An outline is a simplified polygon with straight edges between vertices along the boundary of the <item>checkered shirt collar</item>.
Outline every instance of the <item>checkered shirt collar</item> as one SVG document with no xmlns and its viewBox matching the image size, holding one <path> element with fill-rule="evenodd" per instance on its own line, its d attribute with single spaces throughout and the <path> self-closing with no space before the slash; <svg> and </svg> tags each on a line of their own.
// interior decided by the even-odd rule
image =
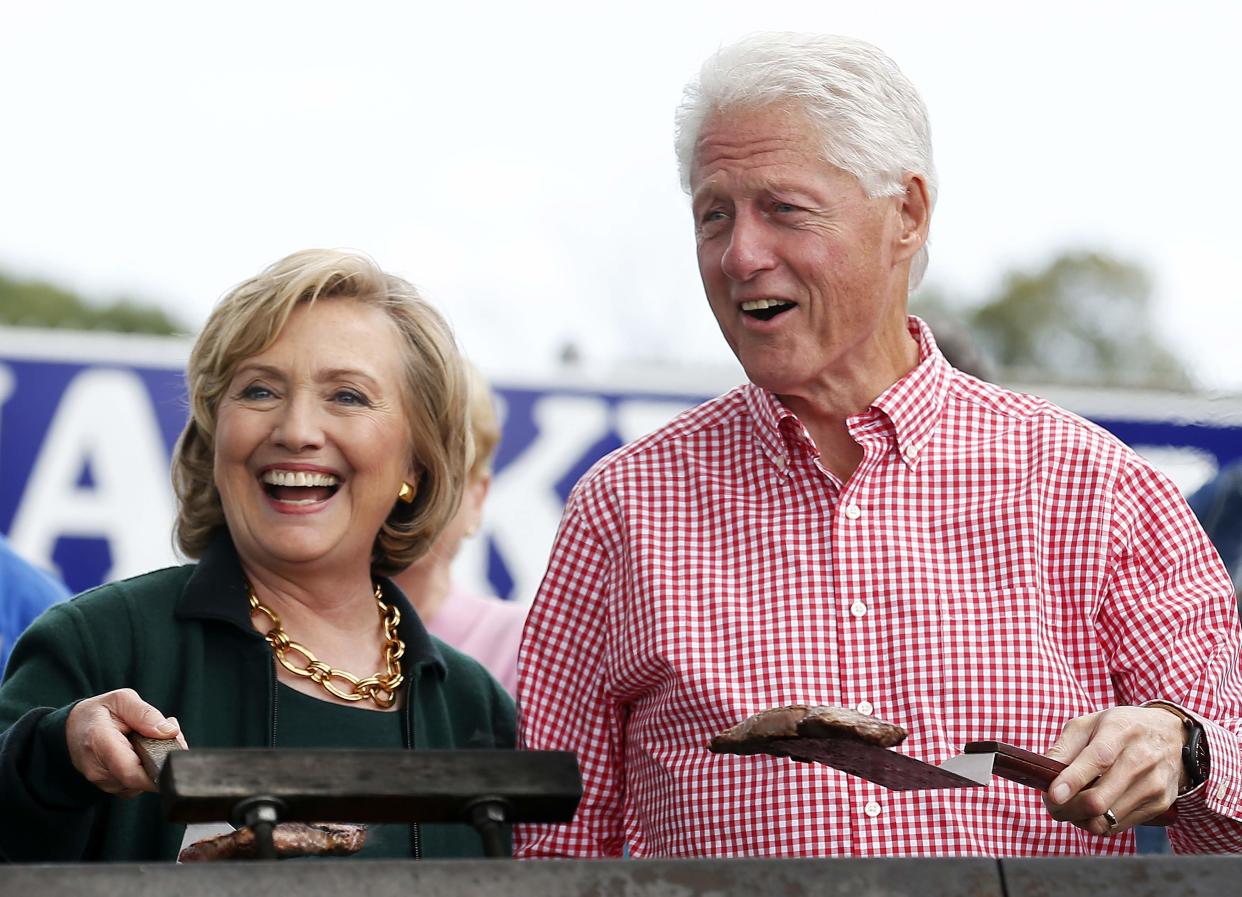
<svg viewBox="0 0 1242 897">
<path fill-rule="evenodd" d="M 860 442 L 881 439 L 891 440 L 898 452 L 912 464 L 935 434 L 944 408 L 953 370 L 938 348 L 930 328 L 917 316 L 908 316 L 907 327 L 918 344 L 920 361 L 916 368 L 884 391 L 863 412 L 848 419 L 847 424 L 853 437 Z M 756 438 L 765 454 L 782 468 L 793 447 L 800 445 L 814 451 L 814 443 L 806 429 L 793 412 L 772 392 L 748 383 L 744 400 L 755 425 Z"/>
</svg>

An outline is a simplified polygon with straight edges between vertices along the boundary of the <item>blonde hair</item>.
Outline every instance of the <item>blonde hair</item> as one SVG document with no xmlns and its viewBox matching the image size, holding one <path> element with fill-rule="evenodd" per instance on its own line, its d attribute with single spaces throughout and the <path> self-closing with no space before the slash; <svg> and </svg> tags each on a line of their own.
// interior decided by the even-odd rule
<svg viewBox="0 0 1242 897">
<path fill-rule="evenodd" d="M 371 557 L 372 571 L 383 576 L 404 568 L 423 554 L 451 519 L 459 504 L 471 450 L 464 365 L 450 329 L 441 315 L 406 280 L 387 274 L 364 254 L 334 250 L 306 250 L 289 255 L 233 289 L 218 302 L 192 349 L 186 372 L 190 416 L 173 452 L 172 479 L 179 506 L 174 534 L 181 551 L 190 558 L 200 557 L 225 517 L 214 479 L 214 440 L 219 404 L 239 364 L 273 345 L 295 307 L 323 300 L 347 299 L 383 309 L 400 334 L 404 368 L 405 417 L 409 424 L 416 492 L 413 504 L 394 501 L 394 508 L 376 536 Z"/>
<path fill-rule="evenodd" d="M 487 382 L 476 366 L 466 360 L 465 367 L 468 395 L 468 410 L 473 449 L 473 455 L 469 466 L 468 479 L 475 479 L 491 473 L 491 465 L 502 434 L 493 394 Z"/>
</svg>

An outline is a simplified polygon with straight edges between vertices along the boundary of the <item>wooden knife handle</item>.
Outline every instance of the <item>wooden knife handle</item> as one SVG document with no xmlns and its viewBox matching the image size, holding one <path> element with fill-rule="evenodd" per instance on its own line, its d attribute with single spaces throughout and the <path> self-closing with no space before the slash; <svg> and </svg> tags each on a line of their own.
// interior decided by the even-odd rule
<svg viewBox="0 0 1242 897">
<path fill-rule="evenodd" d="M 994 774 L 1026 786 L 1045 792 L 1058 775 L 1066 768 L 1066 764 L 1003 742 L 995 741 L 967 742 L 962 751 L 967 754 L 996 753 L 993 768 Z M 1170 806 L 1166 811 L 1143 824 L 1166 827 L 1176 821 L 1178 814 L 1175 806 Z"/>
<path fill-rule="evenodd" d="M 144 770 L 158 786 L 160 779 L 160 774 L 167 756 L 172 752 L 182 750 L 181 744 L 175 739 L 160 739 L 148 737 L 132 731 L 127 735 L 140 759 Z"/>
</svg>

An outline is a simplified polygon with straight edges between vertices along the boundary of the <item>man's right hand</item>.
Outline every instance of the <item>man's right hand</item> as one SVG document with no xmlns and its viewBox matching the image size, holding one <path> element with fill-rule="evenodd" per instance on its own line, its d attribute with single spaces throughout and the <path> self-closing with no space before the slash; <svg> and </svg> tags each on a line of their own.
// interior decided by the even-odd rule
<svg viewBox="0 0 1242 897">
<path fill-rule="evenodd" d="M 141 762 L 127 736 L 131 730 L 152 738 L 175 738 L 183 747 L 187 746 L 176 719 L 164 717 L 160 711 L 148 704 L 132 689 L 120 689 L 80 701 L 70 713 L 66 725 L 66 736 L 70 757 L 76 769 L 89 781 L 107 793 L 125 798 L 132 798 L 143 792 L 156 791 L 157 786 L 143 769 Z"/>
</svg>

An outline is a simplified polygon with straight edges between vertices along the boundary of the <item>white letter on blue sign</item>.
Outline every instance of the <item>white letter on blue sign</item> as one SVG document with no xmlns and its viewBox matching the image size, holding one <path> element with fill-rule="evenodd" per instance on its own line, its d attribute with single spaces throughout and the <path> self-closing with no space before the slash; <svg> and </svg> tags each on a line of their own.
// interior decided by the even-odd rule
<svg viewBox="0 0 1242 897">
<path fill-rule="evenodd" d="M 120 579 L 170 564 L 174 559 L 170 537 L 174 511 L 168 457 L 147 390 L 137 374 L 120 370 L 92 369 L 77 375 L 65 390 L 34 465 L 11 528 L 10 539 L 18 552 L 50 570 L 53 566 L 52 556 L 57 540 L 64 536 L 106 538 L 110 544 L 113 565 L 107 579 Z M 80 485 L 83 470 L 89 465 L 92 484 Z"/>
</svg>

